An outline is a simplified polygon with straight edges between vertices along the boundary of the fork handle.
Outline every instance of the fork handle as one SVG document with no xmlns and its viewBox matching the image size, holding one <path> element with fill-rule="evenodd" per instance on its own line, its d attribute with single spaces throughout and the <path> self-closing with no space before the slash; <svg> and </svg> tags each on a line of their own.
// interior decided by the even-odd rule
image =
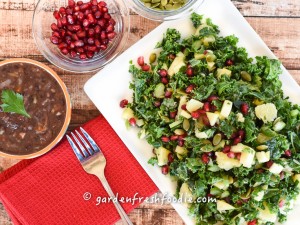
<svg viewBox="0 0 300 225">
<path fill-rule="evenodd" d="M 133 224 L 129 218 L 126 213 L 121 206 L 118 201 L 113 201 L 114 204 L 124 224 L 130 225 L 134 225 Z M 99 178 L 104 188 L 108 194 L 112 199 L 115 199 L 115 196 L 108 183 L 105 177 L 103 176 L 99 177 Z"/>
</svg>

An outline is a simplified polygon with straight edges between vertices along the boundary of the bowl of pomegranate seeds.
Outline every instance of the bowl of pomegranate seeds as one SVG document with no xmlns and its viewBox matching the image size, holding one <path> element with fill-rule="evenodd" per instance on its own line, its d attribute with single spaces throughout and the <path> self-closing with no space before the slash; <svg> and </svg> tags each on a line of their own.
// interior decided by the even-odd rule
<svg viewBox="0 0 300 225">
<path fill-rule="evenodd" d="M 74 72 L 85 72 L 98 70 L 111 61 L 122 51 L 128 39 L 130 24 L 130 18 L 128 9 L 122 0 L 90 0 L 86 1 L 66 0 L 40 0 L 37 5 L 34 13 L 33 22 L 33 34 L 37 45 L 42 54 L 52 63 L 63 69 Z"/>
</svg>

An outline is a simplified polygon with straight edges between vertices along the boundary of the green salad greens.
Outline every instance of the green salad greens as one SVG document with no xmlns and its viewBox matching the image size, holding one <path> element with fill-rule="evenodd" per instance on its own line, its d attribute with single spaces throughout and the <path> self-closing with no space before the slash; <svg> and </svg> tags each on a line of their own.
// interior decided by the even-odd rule
<svg viewBox="0 0 300 225">
<path fill-rule="evenodd" d="M 299 136 L 300 114 L 300 107 L 291 103 L 284 97 L 279 76 L 282 71 L 278 60 L 263 57 L 249 58 L 246 49 L 238 46 L 238 38 L 233 35 L 225 37 L 220 36 L 218 27 L 212 23 L 210 19 L 206 19 L 195 13 L 190 16 L 196 32 L 183 40 L 176 29 L 168 29 L 162 40 L 157 46 L 160 53 L 156 55 L 151 54 L 150 65 L 145 63 L 143 57 L 138 58 L 138 65 L 130 64 L 130 71 L 134 79 L 129 87 L 134 91 L 132 103 L 120 104 L 125 107 L 123 115 L 127 125 L 140 127 L 139 138 L 145 138 L 154 148 L 154 156 L 148 162 L 161 168 L 163 174 L 169 174 L 178 181 L 178 197 L 185 195 L 191 196 L 193 200 L 209 196 L 216 199 L 216 203 L 199 203 L 195 201 L 186 203 L 191 215 L 195 218 L 197 224 L 214 224 L 221 221 L 221 224 L 272 224 L 276 221 L 283 222 L 287 220 L 287 214 L 298 200 L 300 184 L 300 140 Z"/>
</svg>

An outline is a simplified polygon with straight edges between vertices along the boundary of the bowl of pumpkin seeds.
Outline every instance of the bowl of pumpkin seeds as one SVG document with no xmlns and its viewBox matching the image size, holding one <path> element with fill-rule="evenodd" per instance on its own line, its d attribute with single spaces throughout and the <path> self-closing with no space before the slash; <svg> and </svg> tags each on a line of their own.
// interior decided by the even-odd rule
<svg viewBox="0 0 300 225">
<path fill-rule="evenodd" d="M 171 20 L 180 19 L 186 16 L 188 16 L 194 11 L 202 4 L 204 0 L 125 0 L 135 12 L 144 17 L 152 20 L 159 21 L 167 21 Z"/>
</svg>

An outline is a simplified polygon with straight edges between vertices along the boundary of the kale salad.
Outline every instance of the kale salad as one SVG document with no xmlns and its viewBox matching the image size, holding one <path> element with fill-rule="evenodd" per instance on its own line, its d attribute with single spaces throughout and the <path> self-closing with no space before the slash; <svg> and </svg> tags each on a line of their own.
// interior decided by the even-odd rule
<svg viewBox="0 0 300 225">
<path fill-rule="evenodd" d="M 139 138 L 145 138 L 153 147 L 153 158 L 149 159 L 149 163 L 161 167 L 162 173 L 170 176 L 178 182 L 177 197 L 187 195 L 195 199 L 207 196 L 215 198 L 215 203 L 199 203 L 192 201 L 186 203 L 190 213 L 199 225 L 214 224 L 218 223 L 234 225 L 243 224 L 253 225 L 258 224 L 273 224 L 277 221 L 286 222 L 288 213 L 299 200 L 300 180 L 300 107 L 289 102 L 288 98 L 284 97 L 279 76 L 281 72 L 280 61 L 262 56 L 249 58 L 246 49 L 238 46 L 238 38 L 233 35 L 224 37 L 219 34 L 219 28 L 209 19 L 195 13 L 190 17 L 196 33 L 183 39 L 177 29 L 168 29 L 161 42 L 157 44 L 158 53 L 152 53 L 149 58 L 149 63 L 145 63 L 143 55 L 137 59 L 137 64 L 131 62 L 130 71 L 133 79 L 129 86 L 133 91 L 133 101 L 129 103 L 125 98 L 119 105 L 124 108 L 123 117 L 128 127 L 135 126 L 140 127 Z"/>
</svg>

